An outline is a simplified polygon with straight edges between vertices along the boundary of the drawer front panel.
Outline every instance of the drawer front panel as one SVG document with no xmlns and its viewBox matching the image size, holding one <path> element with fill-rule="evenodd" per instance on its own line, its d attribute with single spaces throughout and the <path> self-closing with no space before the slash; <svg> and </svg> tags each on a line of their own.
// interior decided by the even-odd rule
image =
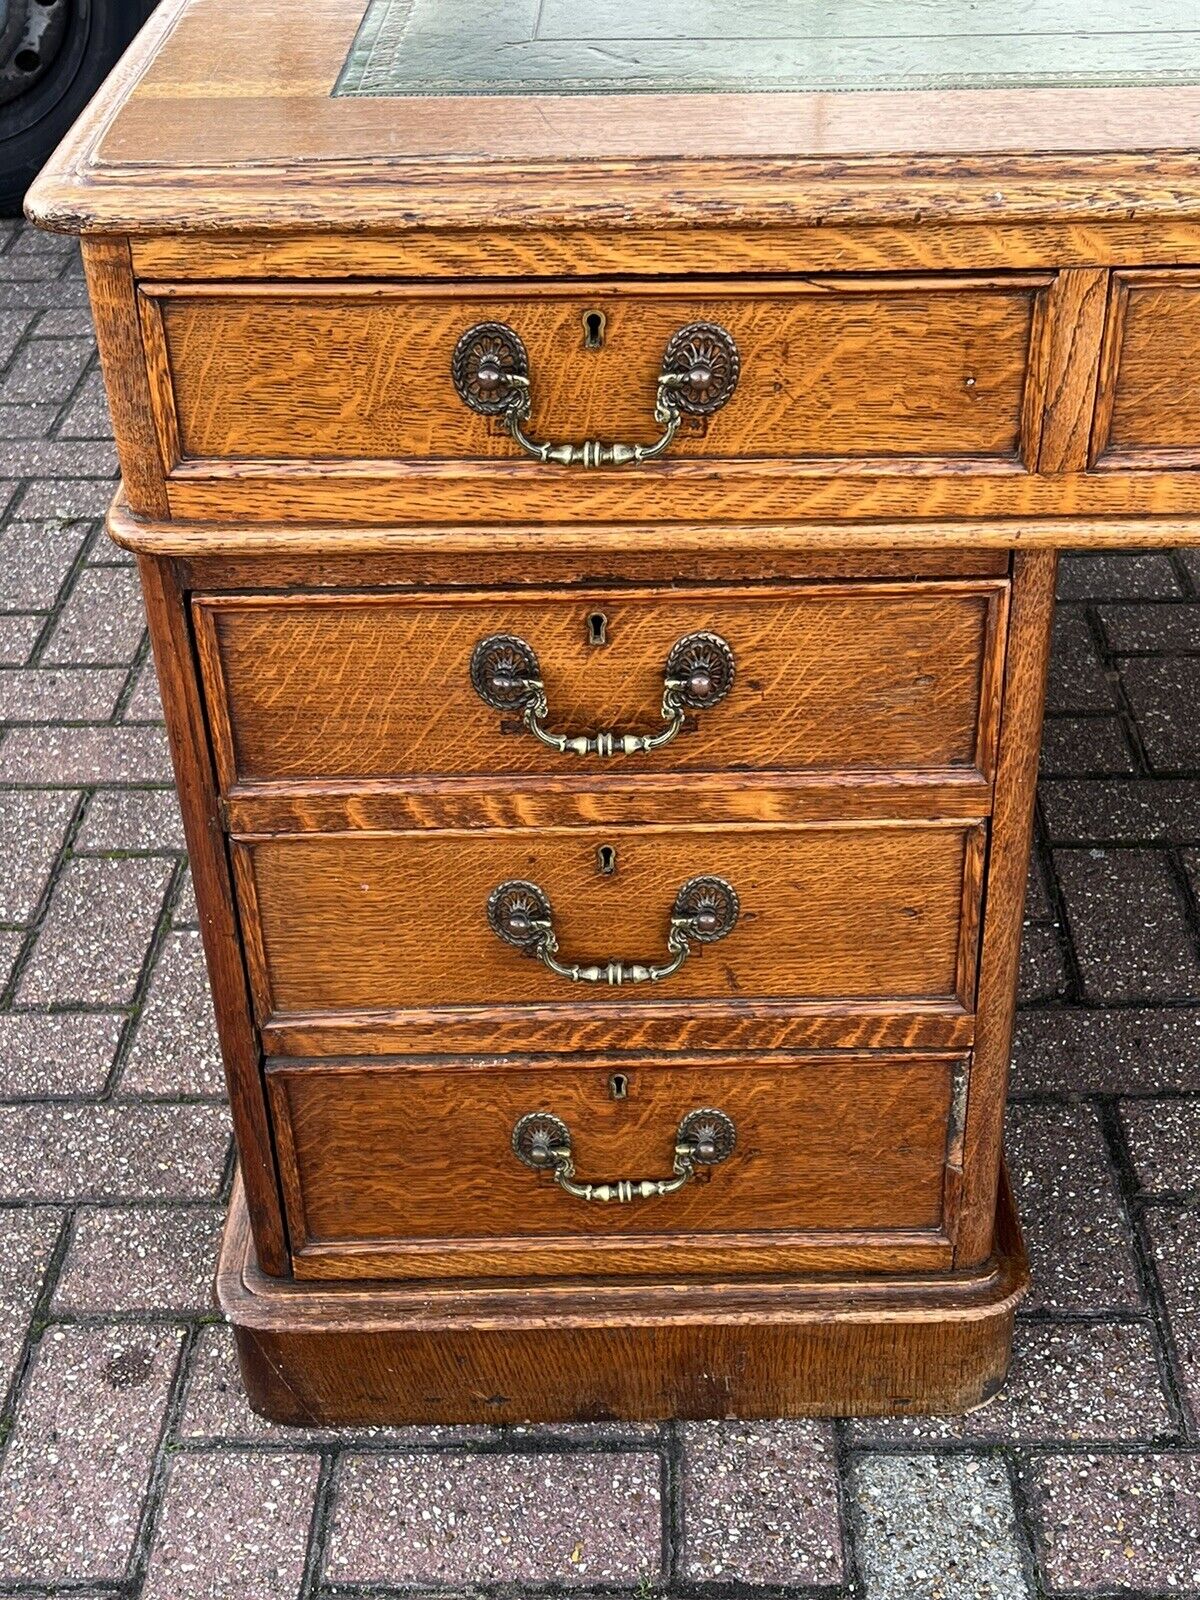
<svg viewBox="0 0 1200 1600">
<path fill-rule="evenodd" d="M 814 589 L 520 594 L 205 598 L 194 605 L 201 658 L 223 787 L 277 781 L 586 772 L 598 764 L 549 748 L 521 728 L 521 706 L 490 706 L 471 682 L 475 647 L 495 635 L 525 641 L 544 684 L 551 732 L 660 734 L 666 667 L 679 640 L 714 632 L 729 646 L 733 670 L 727 694 L 711 707 L 684 706 L 684 730 L 666 746 L 623 759 L 620 773 L 681 770 L 902 771 L 975 768 L 990 777 L 1001 662 L 1006 583 L 820 586 Z M 692 659 L 721 668 L 711 641 L 700 642 Z"/>
<path fill-rule="evenodd" d="M 241 842 L 235 849 L 243 911 L 263 1019 L 301 1013 L 483 1007 L 511 1008 L 641 999 L 752 1001 L 915 1000 L 968 1003 L 973 989 L 975 924 L 984 829 L 963 824 L 901 826 L 594 829 L 295 836 Z M 712 875 L 731 884 L 740 902 L 736 925 L 717 943 L 692 942 L 690 955 L 670 979 L 621 987 L 569 982 L 497 935 L 489 923 L 487 904 L 497 887 L 513 879 L 538 886 L 549 903 L 561 963 L 666 963 L 672 907 L 683 884 Z"/>
<path fill-rule="evenodd" d="M 965 1068 L 961 1057 L 780 1057 L 565 1066 L 538 1062 L 402 1066 L 389 1063 L 275 1063 L 267 1072 L 297 1268 L 308 1275 L 593 1272 L 668 1270 L 762 1270 L 775 1250 L 861 1259 L 923 1249 L 926 1255 L 944 1245 L 944 1191 L 952 1105 Z M 677 1191 L 624 1204 L 591 1202 L 562 1192 L 549 1173 L 524 1166 L 513 1151 L 514 1128 L 529 1113 L 549 1113 L 568 1128 L 576 1183 L 670 1178 L 679 1126 L 690 1111 L 716 1109 L 734 1125 L 733 1153 L 712 1165 L 695 1164 L 695 1175 Z"/>
<path fill-rule="evenodd" d="M 741 356 L 737 389 L 719 413 L 684 422 L 670 459 L 975 459 L 1016 462 L 1023 454 L 1025 397 L 1039 295 L 1051 279 L 1042 275 L 1008 279 L 811 279 L 707 286 L 546 285 L 533 292 L 503 284 L 443 293 L 424 285 L 145 286 L 141 299 L 160 435 L 169 468 L 187 462 L 475 461 L 523 459 L 497 420 L 468 410 L 451 380 L 451 358 L 461 335 L 478 323 L 503 323 L 517 332 L 527 352 L 532 392 L 531 435 L 559 443 L 595 439 L 649 445 L 662 431 L 652 415 L 664 352 L 676 331 L 697 321 L 716 323 L 733 336 Z M 584 320 L 592 312 L 604 317 L 603 347 L 586 349 Z"/>
<path fill-rule="evenodd" d="M 1118 272 L 1114 274 L 1093 449 L 1097 466 L 1109 469 L 1200 467 L 1200 399 L 1194 379 L 1200 359 L 1200 273 L 1193 271 Z"/>
</svg>

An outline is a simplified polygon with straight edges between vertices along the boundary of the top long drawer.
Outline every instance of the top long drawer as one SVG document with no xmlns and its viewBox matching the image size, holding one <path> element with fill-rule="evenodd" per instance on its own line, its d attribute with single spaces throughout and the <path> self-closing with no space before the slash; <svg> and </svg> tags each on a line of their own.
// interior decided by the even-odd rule
<svg viewBox="0 0 1200 1600">
<path fill-rule="evenodd" d="M 677 589 L 463 593 L 448 591 L 197 597 L 193 610 L 220 779 L 225 792 L 257 785 L 585 773 L 606 755 L 619 758 L 626 773 L 721 772 L 975 773 L 990 778 L 1003 647 L 1006 580 Z"/>
</svg>

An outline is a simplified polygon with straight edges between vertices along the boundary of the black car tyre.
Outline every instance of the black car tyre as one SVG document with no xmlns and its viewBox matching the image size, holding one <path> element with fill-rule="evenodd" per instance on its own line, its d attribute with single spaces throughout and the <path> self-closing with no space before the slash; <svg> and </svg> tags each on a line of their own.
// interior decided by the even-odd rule
<svg viewBox="0 0 1200 1600">
<path fill-rule="evenodd" d="M 153 0 L 0 0 L 0 215 L 18 215 L 28 185 L 95 92 L 151 8 Z"/>
</svg>

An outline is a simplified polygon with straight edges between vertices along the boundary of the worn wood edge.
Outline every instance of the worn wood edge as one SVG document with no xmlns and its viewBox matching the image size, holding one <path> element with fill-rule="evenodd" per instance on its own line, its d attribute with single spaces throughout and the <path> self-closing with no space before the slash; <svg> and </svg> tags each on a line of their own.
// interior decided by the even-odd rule
<svg viewBox="0 0 1200 1600">
<path fill-rule="evenodd" d="M 768 547 L 780 551 L 976 549 L 1145 548 L 1200 545 L 1200 517 L 1034 518 L 983 520 L 726 524 L 701 523 L 463 526 L 436 525 L 357 527 L 231 523 L 227 525 L 141 519 L 131 511 L 123 492 L 118 492 L 107 515 L 108 534 L 117 545 L 138 554 L 179 557 L 228 556 L 306 556 L 437 552 L 490 558 L 508 551 L 527 555 L 531 546 L 546 553 L 617 554 L 713 551 L 755 554 Z"/>
<path fill-rule="evenodd" d="M 772 1278 L 727 1284 L 665 1280 L 631 1285 L 607 1280 L 540 1283 L 535 1297 L 525 1285 L 498 1285 L 485 1281 L 413 1286 L 391 1282 L 303 1284 L 294 1279 L 269 1277 L 257 1265 L 239 1168 L 235 1179 L 215 1276 L 215 1302 L 227 1321 L 236 1327 L 283 1333 L 340 1330 L 448 1333 L 469 1329 L 506 1331 L 611 1327 L 615 1317 L 624 1326 L 662 1327 L 690 1323 L 700 1314 L 708 1323 L 871 1324 L 883 1319 L 900 1322 L 972 1323 L 1010 1317 L 1028 1290 L 1029 1264 L 1007 1170 L 1002 1167 L 993 1222 L 994 1252 L 978 1269 L 964 1272 L 883 1276 L 866 1284 L 857 1278 Z"/>
</svg>

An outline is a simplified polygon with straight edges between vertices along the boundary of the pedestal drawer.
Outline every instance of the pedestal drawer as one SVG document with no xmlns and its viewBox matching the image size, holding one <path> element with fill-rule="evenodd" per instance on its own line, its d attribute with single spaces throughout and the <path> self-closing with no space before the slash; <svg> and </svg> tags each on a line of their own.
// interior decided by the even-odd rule
<svg viewBox="0 0 1200 1600">
<path fill-rule="evenodd" d="M 733 770 L 991 773 L 1007 598 L 1005 581 L 589 591 L 203 597 L 193 610 L 221 780 L 225 789 L 272 782 L 603 772 L 596 750 L 621 756 L 625 736 L 663 740 L 654 750 L 633 749 L 620 761 L 620 773 Z M 550 748 L 522 723 L 532 715 L 535 679 L 544 693 L 536 724 L 545 732 L 591 743 L 586 755 Z"/>
<path fill-rule="evenodd" d="M 891 1270 L 948 1264 L 947 1172 L 954 1159 L 966 1066 L 962 1056 L 779 1055 L 766 1060 L 726 1057 L 610 1059 L 578 1066 L 531 1059 L 448 1063 L 276 1062 L 267 1073 L 296 1271 L 310 1277 L 486 1277 L 667 1272 L 692 1275 L 857 1268 Z M 568 1184 L 587 1194 L 636 1187 L 638 1198 L 607 1201 L 564 1191 L 553 1174 L 563 1151 L 569 1151 Z M 661 1182 L 674 1192 L 640 1194 Z"/>
</svg>

